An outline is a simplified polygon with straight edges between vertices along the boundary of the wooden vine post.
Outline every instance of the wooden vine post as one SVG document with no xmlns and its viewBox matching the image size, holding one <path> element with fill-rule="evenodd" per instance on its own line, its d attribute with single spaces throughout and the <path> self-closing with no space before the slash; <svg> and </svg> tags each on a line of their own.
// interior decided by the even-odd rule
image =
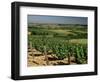
<svg viewBox="0 0 100 82">
<path fill-rule="evenodd" d="M 33 59 L 34 58 L 33 47 L 32 46 L 32 42 L 30 40 L 30 47 L 32 54 Z"/>
<path fill-rule="evenodd" d="M 49 66 L 49 62 L 47 54 L 46 46 L 44 46 L 44 54 L 47 66 L 48 64 Z"/>
<path fill-rule="evenodd" d="M 70 53 L 68 53 L 68 62 L 69 66 L 71 62 L 70 59 Z"/>
</svg>

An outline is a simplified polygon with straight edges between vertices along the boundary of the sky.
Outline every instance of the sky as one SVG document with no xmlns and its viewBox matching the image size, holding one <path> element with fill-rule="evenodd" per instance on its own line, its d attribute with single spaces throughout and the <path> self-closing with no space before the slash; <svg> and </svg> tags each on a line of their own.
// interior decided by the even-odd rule
<svg viewBox="0 0 100 82">
<path fill-rule="evenodd" d="M 28 24 L 33 23 L 43 23 L 47 24 L 45 23 L 50 24 L 78 24 L 87 25 L 87 21 L 88 21 L 87 17 L 77 17 L 63 16 L 51 16 L 47 15 L 49 16 L 45 15 L 28 15 Z"/>
</svg>

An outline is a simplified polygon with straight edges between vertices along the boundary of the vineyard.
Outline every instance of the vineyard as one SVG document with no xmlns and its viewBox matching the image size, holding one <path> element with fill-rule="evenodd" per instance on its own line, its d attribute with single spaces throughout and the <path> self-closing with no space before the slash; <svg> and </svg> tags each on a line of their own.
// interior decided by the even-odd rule
<svg viewBox="0 0 100 82">
<path fill-rule="evenodd" d="M 43 29 L 41 25 L 41 28 L 34 26 L 36 27 L 29 27 L 28 32 L 29 30 L 30 34 L 28 34 L 28 66 L 48 65 L 62 65 L 79 64 L 86 64 L 87 62 L 87 42 L 85 41 L 84 40 L 86 40 L 87 36 L 86 29 L 85 30 L 81 27 L 79 27 L 75 29 L 75 27 L 69 28 L 67 28 L 63 27 L 65 28 L 58 27 L 60 28 L 51 28 L 51 30 L 49 26 L 49 28 L 43 27 Z M 76 43 L 75 41 L 76 39 Z M 82 41 L 83 40 L 83 43 Z"/>
</svg>

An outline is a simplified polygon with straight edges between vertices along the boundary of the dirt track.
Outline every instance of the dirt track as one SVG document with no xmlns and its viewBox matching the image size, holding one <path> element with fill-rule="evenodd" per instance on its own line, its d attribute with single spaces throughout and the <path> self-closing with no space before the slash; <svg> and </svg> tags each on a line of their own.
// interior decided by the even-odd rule
<svg viewBox="0 0 100 82">
<path fill-rule="evenodd" d="M 27 55 L 28 59 L 28 65 L 27 63 L 28 67 L 31 66 L 46 66 L 47 65 L 45 60 L 45 56 L 40 52 L 34 49 L 32 51 L 34 52 L 31 52 L 30 48 L 28 51 L 28 57 Z M 48 54 L 49 65 L 68 65 L 68 58 L 66 58 L 62 60 L 58 60 L 56 57 L 52 56 L 54 54 L 50 55 L 52 54 Z M 71 57 L 71 64 L 76 64 L 75 61 L 74 57 Z"/>
</svg>

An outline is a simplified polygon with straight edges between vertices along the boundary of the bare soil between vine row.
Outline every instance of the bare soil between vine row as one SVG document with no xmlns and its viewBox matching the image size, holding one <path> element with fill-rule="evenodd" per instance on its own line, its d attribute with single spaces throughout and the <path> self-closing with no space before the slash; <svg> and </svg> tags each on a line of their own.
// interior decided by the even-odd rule
<svg viewBox="0 0 100 82">
<path fill-rule="evenodd" d="M 27 65 L 28 67 L 35 66 L 47 66 L 45 58 L 45 56 L 40 52 L 35 49 L 32 49 L 32 52 L 31 49 L 28 49 L 28 53 L 27 60 L 28 58 Z M 53 54 L 48 54 L 49 65 L 51 66 L 60 65 L 68 65 L 68 58 L 62 59 L 64 60 L 58 60 L 55 56 L 54 58 Z M 78 64 L 75 62 L 75 58 L 74 57 L 70 57 L 71 62 L 70 65 Z"/>
</svg>

